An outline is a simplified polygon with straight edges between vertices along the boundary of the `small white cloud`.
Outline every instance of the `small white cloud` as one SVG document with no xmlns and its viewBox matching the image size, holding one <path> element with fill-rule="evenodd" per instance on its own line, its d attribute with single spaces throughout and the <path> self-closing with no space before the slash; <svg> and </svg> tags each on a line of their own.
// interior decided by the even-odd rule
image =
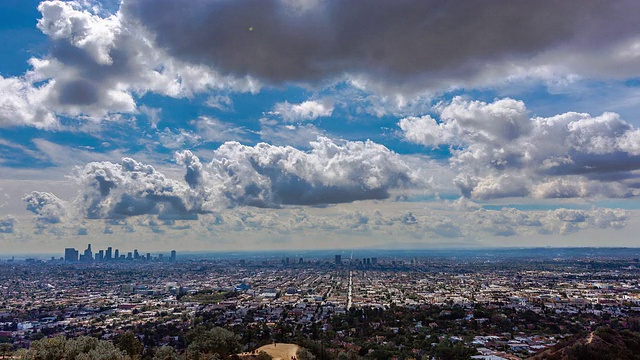
<svg viewBox="0 0 640 360">
<path fill-rule="evenodd" d="M 234 107 L 232 99 L 227 95 L 212 95 L 205 101 L 205 105 L 225 112 L 233 111 L 233 107 Z"/>
<path fill-rule="evenodd" d="M 280 103 L 276 104 L 271 114 L 280 116 L 285 122 L 298 122 L 315 120 L 320 117 L 330 117 L 334 109 L 333 104 L 330 100 L 326 99 L 321 101 L 313 100 L 305 101 L 299 104 L 292 104 L 288 102 Z"/>
<path fill-rule="evenodd" d="M 195 123 L 197 130 L 197 136 L 202 139 L 215 142 L 236 141 L 245 141 L 247 134 L 247 130 L 234 124 L 235 123 L 225 122 L 215 118 L 206 116 L 202 116 L 192 122 Z"/>
</svg>

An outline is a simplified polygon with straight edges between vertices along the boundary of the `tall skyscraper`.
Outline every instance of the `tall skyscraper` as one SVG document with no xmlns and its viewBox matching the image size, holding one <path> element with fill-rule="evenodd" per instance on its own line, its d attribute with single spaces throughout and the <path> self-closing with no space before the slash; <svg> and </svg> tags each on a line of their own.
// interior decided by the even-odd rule
<svg viewBox="0 0 640 360">
<path fill-rule="evenodd" d="M 335 263 L 336 265 L 340 265 L 342 264 L 342 260 L 341 255 L 335 255 Z"/>
<path fill-rule="evenodd" d="M 172 250 L 171 253 L 171 255 L 170 260 L 172 261 L 176 261 L 176 250 Z"/>
<path fill-rule="evenodd" d="M 95 259 L 97 261 L 103 261 L 104 257 L 104 250 L 98 250 L 100 251 L 96 254 Z"/>
<path fill-rule="evenodd" d="M 112 260 L 113 256 L 112 249 L 112 247 L 108 247 L 106 251 L 104 259 L 107 260 Z"/>
<path fill-rule="evenodd" d="M 114 259 L 117 260 L 121 259 L 120 258 L 119 249 L 115 249 L 114 255 Z"/>
<path fill-rule="evenodd" d="M 85 250 L 82 257 L 81 256 L 82 261 L 92 261 L 93 259 L 93 254 L 91 248 L 91 244 L 88 244 L 87 249 L 85 249 Z"/>
<path fill-rule="evenodd" d="M 67 262 L 77 262 L 78 260 L 78 250 L 77 250 L 74 248 L 65 248 L 65 255 L 64 260 Z"/>
<path fill-rule="evenodd" d="M 140 257 L 139 253 L 137 249 L 134 249 L 134 256 L 133 254 L 134 259 L 139 259 Z"/>
</svg>

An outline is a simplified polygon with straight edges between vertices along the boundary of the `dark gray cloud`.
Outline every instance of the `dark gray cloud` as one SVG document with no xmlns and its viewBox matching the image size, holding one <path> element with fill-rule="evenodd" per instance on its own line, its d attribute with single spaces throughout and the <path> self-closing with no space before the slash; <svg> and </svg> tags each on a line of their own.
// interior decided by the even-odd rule
<svg viewBox="0 0 640 360">
<path fill-rule="evenodd" d="M 175 57 L 192 63 L 206 64 L 223 72 L 239 76 L 250 75 L 269 82 L 312 81 L 349 73 L 365 73 L 397 83 L 424 74 L 434 77 L 465 77 L 479 72 L 490 62 L 526 59 L 557 47 L 589 51 L 615 40 L 626 39 L 639 34 L 636 16 L 640 11 L 640 3 L 633 0 L 610 1 L 602 0 L 533 1 L 525 0 L 448 1 L 438 0 L 377 0 L 364 2 L 347 0 L 241 0 L 237 1 L 193 0 L 187 5 L 175 0 L 126 0 L 120 9 L 130 22 L 138 22 L 153 34 L 156 43 Z"/>
<path fill-rule="evenodd" d="M 37 27 L 50 39 L 50 51 L 45 57 L 30 59 L 31 70 L 22 77 L 0 78 L 0 126 L 28 125 L 43 128 L 59 127 L 57 115 L 101 118 L 114 113 L 136 113 L 139 96 L 151 92 L 173 97 L 188 97 L 213 90 L 255 92 L 265 84 L 332 85 L 342 80 L 372 96 L 366 111 L 380 115 L 390 112 L 409 111 L 426 96 L 451 89 L 486 87 L 521 81 L 541 81 L 552 84 L 577 78 L 602 79 L 637 77 L 640 72 L 640 55 L 632 50 L 640 44 L 640 36 L 635 17 L 640 11 L 640 3 L 633 0 L 606 1 L 602 0 L 531 1 L 525 0 L 448 1 L 438 0 L 374 0 L 365 2 L 345 0 L 192 0 L 188 5 L 172 0 L 123 0 L 117 13 L 94 10 L 84 2 L 45 0 L 37 7 L 42 15 Z M 207 103 L 213 108 L 231 110 L 232 104 L 229 97 L 212 95 Z M 331 113 L 328 107 L 301 113 L 309 119 Z M 295 105 L 283 107 L 294 112 L 306 109 Z"/>
</svg>

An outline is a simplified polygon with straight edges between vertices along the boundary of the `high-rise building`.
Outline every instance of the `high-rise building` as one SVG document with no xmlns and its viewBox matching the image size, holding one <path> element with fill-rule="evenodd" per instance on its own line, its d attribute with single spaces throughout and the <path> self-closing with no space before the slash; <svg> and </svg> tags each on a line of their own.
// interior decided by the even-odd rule
<svg viewBox="0 0 640 360">
<path fill-rule="evenodd" d="M 87 249 L 86 248 L 84 252 L 82 257 L 81 255 L 81 260 L 84 261 L 92 261 L 93 259 L 93 255 L 91 247 L 91 244 L 88 244 Z"/>
<path fill-rule="evenodd" d="M 114 255 L 114 259 L 117 260 L 121 259 L 120 258 L 119 249 L 115 249 Z"/>
<path fill-rule="evenodd" d="M 132 252 L 128 252 L 127 255 L 126 259 L 128 260 L 132 260 L 133 258 Z"/>
<path fill-rule="evenodd" d="M 108 247 L 105 253 L 104 259 L 107 260 L 112 260 L 113 253 L 112 252 L 112 247 Z"/>
<path fill-rule="evenodd" d="M 335 264 L 337 265 L 341 265 L 342 263 L 342 259 L 341 255 L 335 255 Z"/>
<path fill-rule="evenodd" d="M 64 260 L 67 262 L 77 262 L 78 260 L 78 255 L 79 251 L 74 248 L 65 248 L 65 255 Z"/>
<path fill-rule="evenodd" d="M 104 250 L 98 250 L 100 251 L 96 254 L 95 259 L 97 261 L 103 261 L 104 257 Z"/>
<path fill-rule="evenodd" d="M 378 261 L 377 257 L 372 257 L 371 259 L 371 263 L 372 265 L 376 265 L 377 263 L 377 259 Z"/>
<path fill-rule="evenodd" d="M 151 260 L 151 254 L 149 253 L 146 254 L 146 259 L 147 261 Z"/>
<path fill-rule="evenodd" d="M 134 249 L 134 251 L 133 258 L 135 259 L 139 259 L 140 257 L 139 253 L 137 249 Z"/>
<path fill-rule="evenodd" d="M 171 253 L 171 255 L 170 260 L 172 261 L 176 261 L 176 250 L 172 250 Z"/>
</svg>

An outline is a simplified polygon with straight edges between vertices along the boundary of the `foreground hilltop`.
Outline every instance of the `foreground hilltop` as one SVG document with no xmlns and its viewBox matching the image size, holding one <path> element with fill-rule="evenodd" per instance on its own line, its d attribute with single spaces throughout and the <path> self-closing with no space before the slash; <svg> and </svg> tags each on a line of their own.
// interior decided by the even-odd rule
<svg viewBox="0 0 640 360">
<path fill-rule="evenodd" d="M 567 360 L 571 359 L 590 360 L 613 360 L 622 359 L 629 360 L 640 359 L 640 333 L 627 330 L 620 331 L 609 328 L 600 328 L 586 335 L 573 337 L 561 342 L 555 346 L 535 356 L 530 358 L 530 360 Z"/>
</svg>

